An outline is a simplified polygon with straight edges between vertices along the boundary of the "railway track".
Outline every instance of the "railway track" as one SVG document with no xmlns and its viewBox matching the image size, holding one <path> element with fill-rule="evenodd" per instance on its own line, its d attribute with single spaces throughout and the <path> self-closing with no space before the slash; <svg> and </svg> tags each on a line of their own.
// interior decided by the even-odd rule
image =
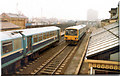
<svg viewBox="0 0 120 76">
<path fill-rule="evenodd" d="M 42 66 L 41 66 L 34 71 L 34 73 L 31 73 L 31 74 L 54 74 L 59 67 L 64 62 L 68 55 L 69 55 L 70 51 L 67 51 L 69 48 L 68 48 L 68 45 L 65 46 L 57 53 L 54 56 L 47 60 L 46 62 L 42 64 Z M 73 47 L 70 48 L 73 49 Z M 66 50 L 66 51 L 65 51 Z"/>
</svg>

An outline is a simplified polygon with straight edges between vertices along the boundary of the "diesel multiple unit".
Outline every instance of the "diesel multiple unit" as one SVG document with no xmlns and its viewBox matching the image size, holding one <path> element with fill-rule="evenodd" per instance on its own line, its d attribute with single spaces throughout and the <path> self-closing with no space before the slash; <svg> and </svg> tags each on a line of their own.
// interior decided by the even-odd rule
<svg viewBox="0 0 120 76">
<path fill-rule="evenodd" d="M 1 38 L 0 37 L 1 45 L 1 56 L 2 72 L 9 72 L 11 70 L 13 71 L 18 69 L 21 65 L 25 65 L 25 63 L 26 63 L 31 59 L 37 58 L 40 50 L 45 48 L 50 45 L 59 41 L 60 39 L 60 28 L 53 26 L 49 27 L 35 28 L 30 29 L 16 30 L 12 31 L 0 32 Z"/>
<path fill-rule="evenodd" d="M 65 29 L 64 40 L 66 40 L 67 43 L 72 44 L 77 44 L 77 43 L 86 31 L 86 25 L 79 25 L 75 26 L 69 27 Z"/>
</svg>

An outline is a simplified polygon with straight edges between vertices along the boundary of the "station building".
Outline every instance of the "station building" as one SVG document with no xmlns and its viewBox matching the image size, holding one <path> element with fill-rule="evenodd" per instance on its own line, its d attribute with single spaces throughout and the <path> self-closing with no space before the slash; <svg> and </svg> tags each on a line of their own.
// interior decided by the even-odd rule
<svg viewBox="0 0 120 76">
<path fill-rule="evenodd" d="M 28 18 L 26 16 L 18 14 L 6 13 L 2 13 L 0 16 L 1 22 L 4 22 L 12 23 L 13 26 L 13 24 L 19 26 L 21 29 L 25 28 L 26 22 L 27 24 Z M 4 24 L 5 23 L 3 23 L 3 24 Z M 3 26 L 3 25 L 2 24 L 2 26 Z M 8 26 L 9 26 L 9 25 L 8 24 Z M 12 27 L 12 26 L 11 25 L 11 27 Z"/>
<path fill-rule="evenodd" d="M 87 62 L 89 65 L 89 73 L 92 74 L 120 74 L 120 58 L 119 53 L 120 55 L 119 49 L 119 45 L 118 40 L 119 42 L 118 38 L 119 40 L 118 31 L 119 33 L 118 29 L 119 27 L 117 22 L 115 23 L 113 23 L 103 27 L 104 28 L 100 28 L 97 30 L 93 31 L 90 37 L 90 40 L 88 46 L 86 57 L 85 62 Z"/>
</svg>

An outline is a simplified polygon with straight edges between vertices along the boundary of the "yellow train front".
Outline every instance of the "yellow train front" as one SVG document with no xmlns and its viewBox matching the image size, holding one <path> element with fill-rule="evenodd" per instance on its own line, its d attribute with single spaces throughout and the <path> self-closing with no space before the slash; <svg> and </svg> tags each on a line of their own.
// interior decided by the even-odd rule
<svg viewBox="0 0 120 76">
<path fill-rule="evenodd" d="M 64 40 L 66 40 L 67 43 L 72 44 L 77 44 L 81 37 L 85 34 L 86 30 L 86 25 L 79 25 L 75 26 L 69 27 L 65 29 Z"/>
</svg>

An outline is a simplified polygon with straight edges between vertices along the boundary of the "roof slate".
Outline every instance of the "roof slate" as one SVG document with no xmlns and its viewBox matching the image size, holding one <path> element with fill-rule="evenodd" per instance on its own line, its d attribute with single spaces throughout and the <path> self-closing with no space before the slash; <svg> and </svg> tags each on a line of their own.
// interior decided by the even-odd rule
<svg viewBox="0 0 120 76">
<path fill-rule="evenodd" d="M 28 18 L 26 16 L 18 14 L 6 13 L 4 13 L 10 17 L 21 18 Z"/>
<path fill-rule="evenodd" d="M 0 27 L 1 30 L 6 29 L 11 29 L 16 28 L 20 28 L 20 26 L 18 26 L 12 23 L 8 22 L 0 22 L 1 29 Z"/>
<path fill-rule="evenodd" d="M 117 38 L 118 35 L 118 23 L 113 23 L 115 24 L 111 24 L 104 27 L 104 28 L 105 29 L 101 28 L 97 30 L 93 31 L 91 36 L 90 39 L 87 51 L 87 53 L 86 57 L 93 56 L 98 54 L 102 52 L 117 46 L 119 45 L 118 42 L 118 37 Z M 117 36 L 115 36 L 116 34 Z"/>
</svg>

